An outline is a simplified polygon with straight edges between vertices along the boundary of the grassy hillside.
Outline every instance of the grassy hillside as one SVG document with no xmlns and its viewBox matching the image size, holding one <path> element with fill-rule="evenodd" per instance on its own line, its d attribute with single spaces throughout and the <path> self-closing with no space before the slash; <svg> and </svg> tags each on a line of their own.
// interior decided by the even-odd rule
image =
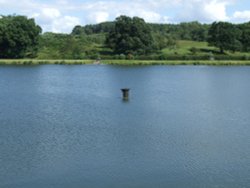
<svg viewBox="0 0 250 188">
<path fill-rule="evenodd" d="M 185 59 L 187 56 L 187 60 L 194 59 L 199 59 L 206 60 L 211 58 L 217 60 L 249 60 L 250 58 L 250 53 L 225 51 L 225 54 L 220 54 L 218 48 L 211 46 L 209 46 L 207 42 L 190 41 L 184 40 L 179 40 L 174 48 L 167 48 L 163 49 L 160 53 L 167 59 L 169 58 L 167 57 L 176 57 L 173 59 Z"/>
<path fill-rule="evenodd" d="M 163 54 L 170 55 L 204 55 L 211 51 L 213 52 L 217 52 L 215 51 L 219 50 L 214 47 L 212 47 L 208 46 L 207 42 L 188 41 L 185 40 L 180 40 L 179 42 L 178 40 L 175 48 L 166 48 L 161 51 Z"/>
<path fill-rule="evenodd" d="M 250 54 L 246 53 L 238 52 L 234 53 L 227 51 L 223 54 L 219 54 L 219 50 L 215 47 L 209 46 L 207 42 L 202 42 L 186 40 L 177 40 L 175 45 L 171 45 L 171 47 L 165 48 L 150 54 L 137 56 L 128 57 L 123 54 L 114 54 L 112 50 L 104 45 L 105 41 L 105 33 L 76 36 L 50 33 L 46 33 L 41 36 L 37 59 L 94 59 L 127 59 L 150 60 L 210 60 L 212 56 L 216 60 L 250 60 Z"/>
</svg>

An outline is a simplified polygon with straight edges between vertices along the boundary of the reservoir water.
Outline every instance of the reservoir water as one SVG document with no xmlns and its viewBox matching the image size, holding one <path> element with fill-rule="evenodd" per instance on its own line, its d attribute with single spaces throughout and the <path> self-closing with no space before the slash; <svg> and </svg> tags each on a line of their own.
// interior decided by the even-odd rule
<svg viewBox="0 0 250 188">
<path fill-rule="evenodd" d="M 74 66 L 54 65 L 44 65 L 40 66 L 0 66 L 0 188 L 168 188 L 250 188 L 250 67 L 170 66 L 123 67 L 117 66 L 85 65 Z M 130 88 L 130 99 L 126 102 L 122 100 L 121 88 Z"/>
</svg>

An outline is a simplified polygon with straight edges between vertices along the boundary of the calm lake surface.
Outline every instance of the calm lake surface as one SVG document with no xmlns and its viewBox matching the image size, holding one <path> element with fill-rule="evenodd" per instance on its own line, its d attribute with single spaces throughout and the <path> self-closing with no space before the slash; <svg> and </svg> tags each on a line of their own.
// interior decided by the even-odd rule
<svg viewBox="0 0 250 188">
<path fill-rule="evenodd" d="M 136 67 L 104 66 L 82 65 L 78 66 L 50 65 L 41 66 L 0 66 L 0 188 L 168 188 L 250 188 L 250 67 L 218 67 L 196 66 L 158 66 Z M 129 102 L 122 102 L 120 89 L 124 87 L 131 87 L 130 98 Z"/>
</svg>

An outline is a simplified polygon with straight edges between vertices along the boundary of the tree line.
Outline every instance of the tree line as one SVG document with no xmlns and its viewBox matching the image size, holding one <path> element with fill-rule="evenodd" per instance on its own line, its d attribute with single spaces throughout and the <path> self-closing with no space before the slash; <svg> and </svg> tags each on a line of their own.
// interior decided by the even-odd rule
<svg viewBox="0 0 250 188">
<path fill-rule="evenodd" d="M 34 19 L 28 19 L 27 17 L 23 16 L 1 16 L 0 21 L 0 57 L 3 58 L 16 58 L 29 57 L 35 57 L 38 50 L 38 46 L 39 36 L 42 30 L 41 27 L 36 24 Z"/>
<path fill-rule="evenodd" d="M 177 40 L 207 41 L 209 45 L 217 47 L 219 49 L 218 53 L 223 54 L 227 51 L 231 51 L 233 53 L 237 51 L 246 52 L 250 52 L 250 23 L 235 24 L 227 22 L 215 22 L 211 24 L 202 24 L 198 22 L 193 22 L 174 24 L 157 24 L 147 23 L 141 18 L 137 17 L 119 16 L 114 22 L 106 22 L 98 24 L 82 26 L 75 26 L 70 34 L 42 33 L 41 27 L 35 23 L 35 19 L 30 19 L 25 16 L 12 15 L 10 16 L 0 16 L 0 58 L 16 58 L 33 57 L 57 59 L 72 59 L 97 58 L 101 55 L 105 56 L 114 57 L 118 55 L 131 56 L 141 56 L 149 54 L 158 54 L 163 48 L 175 48 Z"/>
<path fill-rule="evenodd" d="M 153 33 L 159 33 L 165 35 L 169 35 L 173 37 L 174 39 L 179 40 L 187 40 L 202 41 L 206 41 L 208 32 L 210 25 L 208 24 L 202 24 L 196 21 L 192 22 L 185 22 L 178 24 L 162 24 L 146 23 L 151 29 Z M 102 22 L 104 23 L 90 25 L 82 26 L 79 25 L 74 27 L 71 34 L 76 35 L 87 35 L 101 33 L 107 33 L 111 32 L 115 29 L 115 25 L 116 21 L 112 22 Z M 125 18 L 127 16 L 120 16 Z"/>
</svg>

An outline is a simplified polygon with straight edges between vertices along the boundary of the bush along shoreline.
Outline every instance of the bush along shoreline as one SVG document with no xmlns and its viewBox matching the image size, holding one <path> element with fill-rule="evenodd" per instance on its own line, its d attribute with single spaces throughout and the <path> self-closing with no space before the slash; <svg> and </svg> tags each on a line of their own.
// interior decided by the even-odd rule
<svg viewBox="0 0 250 188">
<path fill-rule="evenodd" d="M 35 60 L 29 59 L 31 60 L 25 59 L 5 60 L 1 59 L 3 60 L 0 60 L 0 65 L 50 65 L 48 64 L 55 65 L 107 65 L 111 65 L 132 66 L 138 66 L 159 65 L 198 65 L 219 66 L 250 66 L 250 60 L 197 60 L 102 60 L 97 62 L 99 63 L 95 63 L 98 61 L 92 60 Z"/>
</svg>

